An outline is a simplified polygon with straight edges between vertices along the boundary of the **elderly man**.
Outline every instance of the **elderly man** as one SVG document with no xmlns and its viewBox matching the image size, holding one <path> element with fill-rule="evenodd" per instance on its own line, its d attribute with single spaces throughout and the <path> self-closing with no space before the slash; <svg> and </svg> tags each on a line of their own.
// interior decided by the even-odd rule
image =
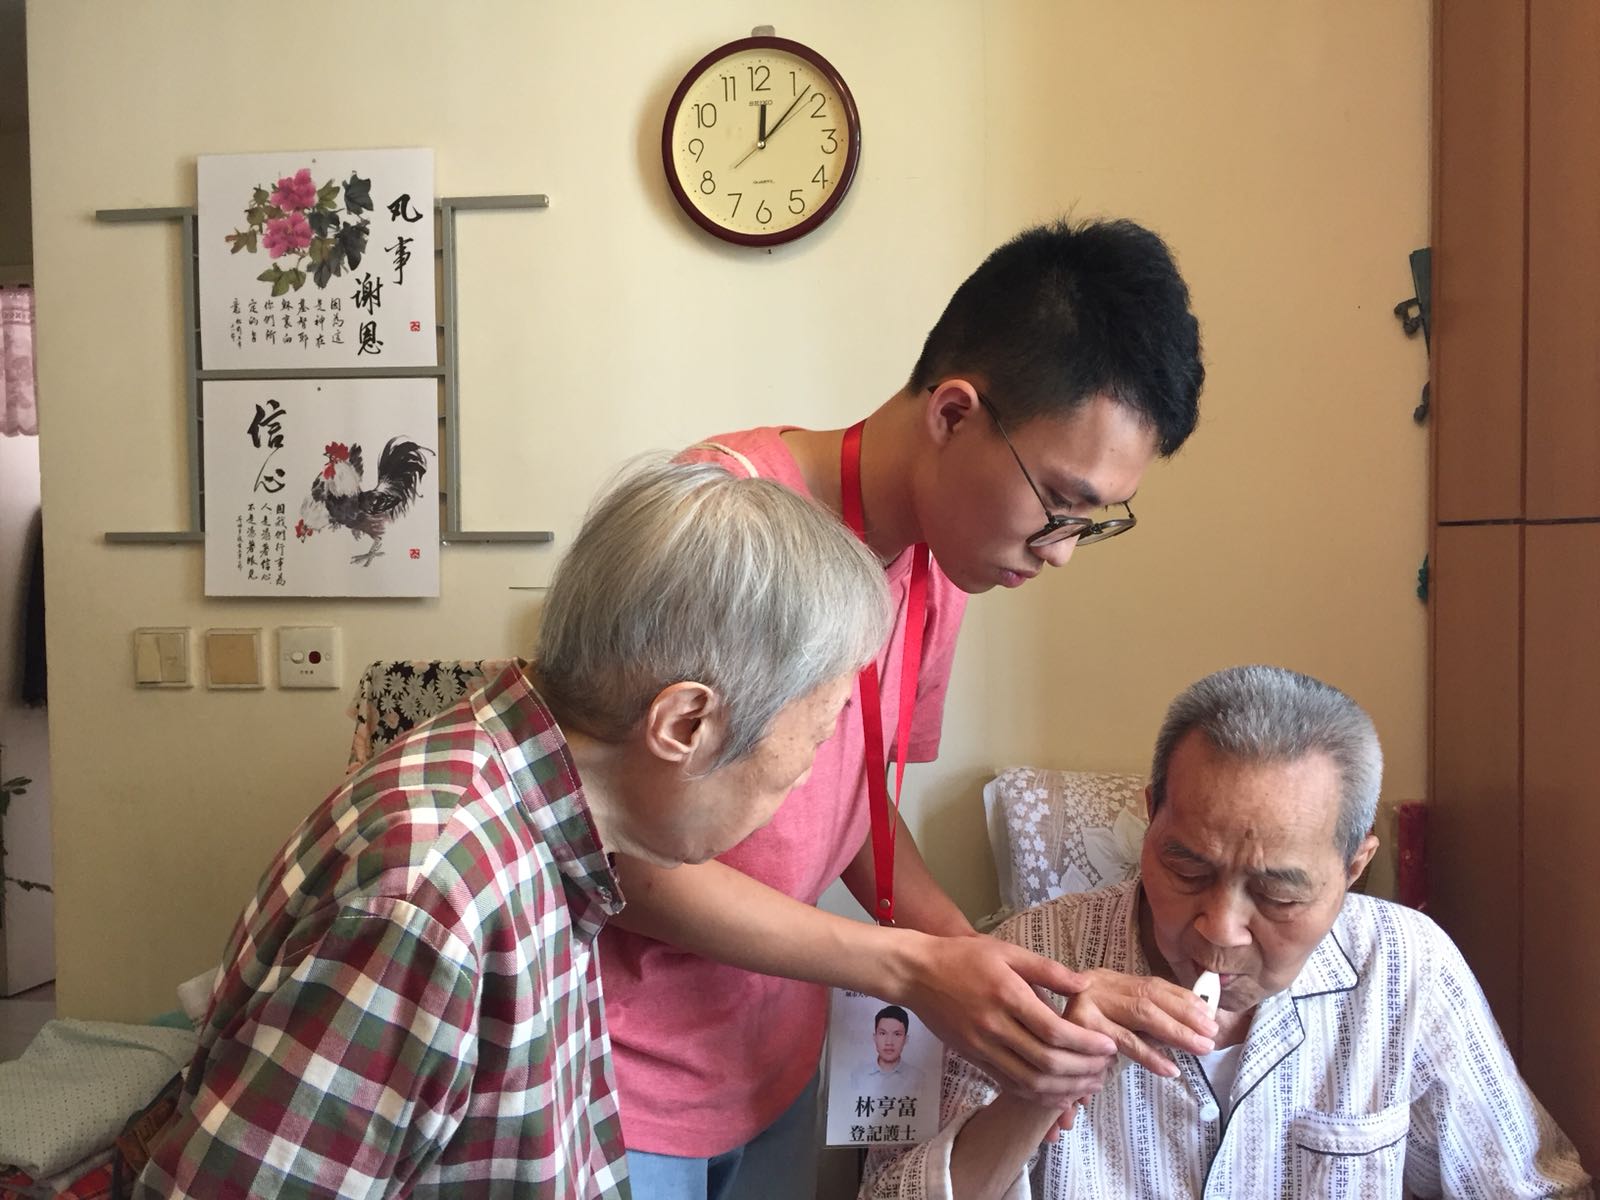
<svg viewBox="0 0 1600 1200">
<path fill-rule="evenodd" d="M 710 859 L 762 825 L 809 770 L 817 746 L 832 734 L 856 673 L 887 634 L 888 600 L 880 566 L 831 516 L 780 486 L 704 465 L 649 467 L 622 482 L 590 515 L 559 569 L 545 603 L 535 662 L 515 664 L 473 696 L 395 743 L 331 795 L 287 841 L 234 929 L 177 1116 L 156 1142 L 137 1194 L 215 1197 L 521 1196 L 566 1200 L 629 1195 L 595 940 L 623 904 L 611 857 L 622 851 L 662 866 Z"/>
<path fill-rule="evenodd" d="M 1155 975 L 1189 987 L 1207 970 L 1221 976 L 1218 1049 L 1202 1056 L 1174 1052 L 1181 1074 L 1172 1080 L 1120 1062 L 1065 1132 L 1039 1146 L 1062 1114 L 1002 1094 L 965 1062 L 946 1080 L 940 1134 L 909 1153 L 875 1156 L 862 1192 L 873 1197 L 1040 1198 L 1313 1197 L 1540 1197 L 1593 1195 L 1573 1147 L 1523 1084 L 1475 979 L 1451 942 L 1425 915 L 1348 891 L 1378 846 L 1372 834 L 1382 759 L 1372 722 L 1349 698 L 1323 683 L 1282 669 L 1245 666 L 1203 678 L 1174 701 L 1157 741 L 1147 801 L 1151 817 L 1137 880 L 1091 893 L 1066 896 L 1017 916 L 999 934 L 1081 971 Z M 1093 987 L 1071 998 L 1067 1012 L 1095 1004 Z"/>
</svg>

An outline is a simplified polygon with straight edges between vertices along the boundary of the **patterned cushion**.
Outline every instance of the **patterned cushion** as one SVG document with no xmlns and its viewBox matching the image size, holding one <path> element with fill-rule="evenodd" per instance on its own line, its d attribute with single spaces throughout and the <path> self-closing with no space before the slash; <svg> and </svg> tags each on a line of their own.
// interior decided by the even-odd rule
<svg viewBox="0 0 1600 1200">
<path fill-rule="evenodd" d="M 1065 893 L 1091 890 L 1128 879 L 1137 871 L 1141 842 L 1147 823 L 1144 810 L 1145 779 L 1141 776 L 1014 767 L 1003 770 L 985 787 L 983 793 L 1002 904 L 1007 911 L 1020 911 Z"/>
<path fill-rule="evenodd" d="M 354 771 L 411 729 L 448 709 L 509 666 L 510 659 L 446 660 L 382 661 L 373 663 L 362 676 L 356 697 L 347 713 L 356 723 L 347 770 Z"/>
<path fill-rule="evenodd" d="M 0 1163 L 18 1167 L 36 1180 L 53 1175 L 110 1146 L 130 1115 L 147 1104 L 175 1074 L 188 1065 L 199 1039 L 192 1031 L 105 1022 L 59 1019 L 48 1022 L 18 1059 L 0 1065 L 0 1121 Z"/>
</svg>

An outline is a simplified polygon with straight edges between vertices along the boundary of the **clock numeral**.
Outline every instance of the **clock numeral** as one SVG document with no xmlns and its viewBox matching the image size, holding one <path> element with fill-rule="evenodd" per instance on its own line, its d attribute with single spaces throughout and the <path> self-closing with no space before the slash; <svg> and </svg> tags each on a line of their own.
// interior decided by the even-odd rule
<svg viewBox="0 0 1600 1200">
<path fill-rule="evenodd" d="M 825 188 L 828 182 L 825 164 L 818 168 L 816 173 L 813 176 L 811 182 L 820 184 Z"/>
<path fill-rule="evenodd" d="M 715 104 L 711 102 L 693 104 L 696 115 L 697 126 L 701 128 L 713 127 L 716 123 L 717 117 L 717 110 Z"/>
<path fill-rule="evenodd" d="M 756 64 L 748 67 L 750 78 L 750 91 L 755 92 L 769 91 L 770 70 L 769 66 Z"/>
<path fill-rule="evenodd" d="M 731 192 L 727 194 L 734 198 L 734 203 L 733 208 L 730 213 L 730 219 L 736 216 L 739 205 L 742 198 L 742 192 Z"/>
<path fill-rule="evenodd" d="M 708 169 L 703 175 L 699 184 L 699 189 L 702 194 L 710 195 L 715 193 L 716 187 L 712 172 Z"/>
<path fill-rule="evenodd" d="M 789 211 L 793 214 L 798 215 L 803 213 L 806 208 L 806 204 L 799 188 L 791 189 L 789 200 Z"/>
<path fill-rule="evenodd" d="M 686 148 L 689 152 L 693 154 L 695 161 L 699 161 L 705 148 L 703 140 L 699 138 L 693 138 L 687 143 Z"/>
<path fill-rule="evenodd" d="M 731 75 L 720 75 L 718 79 L 722 82 L 725 101 L 732 102 L 737 100 L 737 79 Z"/>
<path fill-rule="evenodd" d="M 826 128 L 822 131 L 825 136 L 825 140 L 821 147 L 822 152 L 826 154 L 832 154 L 837 151 L 839 144 L 836 137 L 837 129 L 833 128 Z"/>
<path fill-rule="evenodd" d="M 824 117 L 827 97 L 823 93 L 819 92 L 815 95 L 816 106 L 810 115 L 813 119 L 820 119 Z"/>
<path fill-rule="evenodd" d="M 792 95 L 798 96 L 800 91 L 798 85 L 797 72 L 791 70 L 787 73 L 791 75 Z"/>
<path fill-rule="evenodd" d="M 758 222 L 763 225 L 770 223 L 773 213 L 763 200 L 758 205 L 755 215 Z"/>
</svg>

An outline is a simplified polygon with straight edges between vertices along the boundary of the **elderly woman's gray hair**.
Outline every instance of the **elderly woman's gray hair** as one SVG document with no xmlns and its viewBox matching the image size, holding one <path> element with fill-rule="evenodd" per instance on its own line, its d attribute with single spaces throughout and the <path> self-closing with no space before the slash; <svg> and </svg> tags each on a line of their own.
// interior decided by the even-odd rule
<svg viewBox="0 0 1600 1200">
<path fill-rule="evenodd" d="M 1343 692 L 1314 678 L 1282 668 L 1267 666 L 1242 666 L 1219 671 L 1188 687 L 1171 705 L 1156 741 L 1150 781 L 1152 816 L 1165 799 L 1169 763 L 1176 746 L 1191 730 L 1199 730 L 1214 748 L 1235 759 L 1250 763 L 1291 762 L 1320 751 L 1333 761 L 1341 781 L 1341 805 L 1334 838 L 1347 864 L 1352 861 L 1375 820 L 1382 778 L 1382 753 L 1372 719 Z"/>
<path fill-rule="evenodd" d="M 597 501 L 556 573 L 544 606 L 535 660 L 539 690 L 561 721 L 605 741 L 622 741 L 664 687 L 687 680 L 707 685 L 727 711 L 728 733 L 711 770 L 733 762 L 754 748 L 784 705 L 866 665 L 887 637 L 891 616 L 882 566 L 834 516 L 776 482 L 735 477 L 718 465 L 655 463 L 630 471 Z"/>
</svg>

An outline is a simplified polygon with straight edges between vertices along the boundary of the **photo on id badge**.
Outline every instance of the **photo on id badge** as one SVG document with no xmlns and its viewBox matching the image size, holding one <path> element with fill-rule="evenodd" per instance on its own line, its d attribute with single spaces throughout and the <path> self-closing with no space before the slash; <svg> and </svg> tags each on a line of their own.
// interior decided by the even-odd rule
<svg viewBox="0 0 1600 1200">
<path fill-rule="evenodd" d="M 916 1016 L 902 1007 L 858 992 L 835 989 L 832 995 L 827 1052 L 827 1100 L 826 1143 L 831 1146 L 901 1145 L 924 1141 L 937 1132 L 943 1046 Z"/>
</svg>

